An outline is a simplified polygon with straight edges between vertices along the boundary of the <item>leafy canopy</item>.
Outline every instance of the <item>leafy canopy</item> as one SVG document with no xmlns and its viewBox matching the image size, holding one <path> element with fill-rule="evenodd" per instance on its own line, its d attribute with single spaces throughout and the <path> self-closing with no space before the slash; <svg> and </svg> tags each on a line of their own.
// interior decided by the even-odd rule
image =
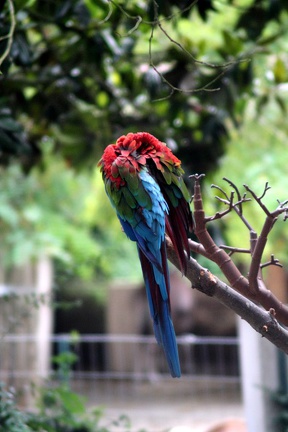
<svg viewBox="0 0 288 432">
<path fill-rule="evenodd" d="M 45 136 L 53 137 L 56 152 L 60 152 L 73 166 L 94 165 L 105 147 L 123 133 L 147 130 L 169 144 L 184 163 L 188 172 L 206 172 L 212 169 L 224 150 L 227 142 L 229 121 L 236 125 L 241 122 L 248 98 L 256 90 L 254 61 L 269 50 L 272 42 L 280 39 L 287 29 L 287 3 L 282 1 L 246 0 L 202 0 L 196 3 L 188 1 L 131 1 L 127 4 L 121 1 L 85 0 L 15 0 L 15 25 L 10 53 L 1 64 L 0 129 L 1 163 L 6 165 L 15 154 L 26 169 L 39 162 L 44 147 L 40 145 Z M 7 36 L 11 27 L 11 15 L 6 1 L 2 8 L 2 22 L 0 36 Z M 287 78 L 287 66 L 279 56 L 274 69 L 279 83 Z M 3 55 L 9 39 L 0 40 L 0 55 Z M 278 103 L 284 105 L 279 94 Z"/>
<path fill-rule="evenodd" d="M 101 181 L 92 170 L 106 146 L 124 133 L 146 130 L 167 143 L 182 161 L 187 174 L 198 172 L 213 172 L 227 149 L 232 158 L 243 158 L 233 129 L 246 122 L 253 104 L 253 115 L 261 114 L 275 125 L 286 111 L 287 101 L 283 90 L 288 80 L 287 52 L 288 4 L 282 1 L 252 0 L 202 0 L 197 2 L 168 0 L 132 1 L 76 0 L 13 0 L 0 3 L 0 65 L 2 73 L 0 77 L 0 155 L 2 191 L 1 220 L 3 249 L 8 264 L 20 262 L 22 257 L 46 250 L 68 262 L 80 262 L 80 274 L 88 275 L 94 262 L 105 274 L 110 267 L 106 256 L 115 257 L 113 272 L 127 274 L 127 260 L 117 260 L 129 242 L 122 242 L 123 234 L 116 228 L 117 236 L 108 229 L 117 224 L 104 193 Z M 82 168 L 83 175 L 74 178 L 72 168 Z M 29 177 L 24 176 L 14 163 L 20 164 Z M 257 141 L 257 146 L 265 142 L 266 136 Z M 241 176 L 237 169 L 240 163 L 231 174 Z M 125 253 L 130 253 L 130 244 Z"/>
</svg>

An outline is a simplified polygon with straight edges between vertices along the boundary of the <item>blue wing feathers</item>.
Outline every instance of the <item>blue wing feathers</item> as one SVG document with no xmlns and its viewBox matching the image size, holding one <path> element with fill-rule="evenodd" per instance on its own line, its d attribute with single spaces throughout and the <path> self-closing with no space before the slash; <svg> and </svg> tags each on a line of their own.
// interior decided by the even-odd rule
<svg viewBox="0 0 288 432">
<path fill-rule="evenodd" d="M 180 368 L 176 338 L 173 325 L 170 315 L 170 304 L 169 295 L 170 287 L 169 274 L 166 251 L 165 236 L 165 220 L 169 210 L 166 202 L 160 190 L 160 187 L 147 171 L 143 170 L 139 174 L 144 188 L 150 197 L 152 204 L 152 208 L 148 208 L 137 206 L 133 211 L 133 219 L 128 220 L 118 213 L 118 217 L 125 232 L 129 239 L 137 243 L 139 256 L 141 264 L 146 290 L 150 313 L 152 318 L 156 340 L 163 348 L 172 377 L 180 377 L 181 373 Z"/>
</svg>

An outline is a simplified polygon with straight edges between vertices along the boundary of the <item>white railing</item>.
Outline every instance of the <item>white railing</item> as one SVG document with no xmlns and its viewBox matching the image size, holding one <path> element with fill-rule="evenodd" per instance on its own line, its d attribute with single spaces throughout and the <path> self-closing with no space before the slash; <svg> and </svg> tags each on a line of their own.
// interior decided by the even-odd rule
<svg viewBox="0 0 288 432">
<path fill-rule="evenodd" d="M 63 371 L 51 361 L 48 370 L 43 372 L 35 360 L 35 346 L 37 342 L 35 335 L 27 334 L 8 334 L 0 340 L 0 380 L 12 385 L 17 388 L 28 388 L 32 382 L 39 384 L 43 383 L 43 379 L 48 379 L 54 382 L 68 379 L 73 389 L 86 395 L 101 395 L 101 401 L 113 393 L 121 397 L 139 384 L 174 383 L 169 374 L 164 357 L 153 336 L 88 334 L 76 335 L 65 334 L 53 335 L 49 338 L 51 349 L 51 357 L 70 352 L 76 354 L 76 360 L 70 373 L 63 375 Z M 238 356 L 238 337 L 200 337 L 189 334 L 177 338 L 182 372 L 181 382 L 198 389 L 198 396 L 201 391 L 229 394 L 230 389 L 234 389 L 239 395 L 240 387 Z"/>
</svg>

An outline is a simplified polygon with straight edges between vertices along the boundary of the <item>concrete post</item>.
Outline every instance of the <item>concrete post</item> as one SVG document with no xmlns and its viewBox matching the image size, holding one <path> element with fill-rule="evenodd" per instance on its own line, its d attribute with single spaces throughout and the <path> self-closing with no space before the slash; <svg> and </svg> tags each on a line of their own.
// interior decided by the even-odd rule
<svg viewBox="0 0 288 432">
<path fill-rule="evenodd" d="M 0 379 L 13 386 L 22 393 L 21 404 L 28 407 L 33 401 L 31 397 L 31 384 L 41 385 L 43 379 L 48 377 L 50 369 L 50 358 L 52 322 L 51 296 L 53 273 L 51 258 L 44 256 L 34 263 L 29 263 L 6 272 L 0 268 Z"/>
<path fill-rule="evenodd" d="M 271 398 L 271 392 L 278 391 L 278 357 L 277 348 L 253 329 L 246 321 L 239 319 L 240 353 L 240 357 L 242 380 L 242 390 L 244 402 L 244 408 L 248 432 L 276 432 L 275 417 L 278 411 Z"/>
</svg>

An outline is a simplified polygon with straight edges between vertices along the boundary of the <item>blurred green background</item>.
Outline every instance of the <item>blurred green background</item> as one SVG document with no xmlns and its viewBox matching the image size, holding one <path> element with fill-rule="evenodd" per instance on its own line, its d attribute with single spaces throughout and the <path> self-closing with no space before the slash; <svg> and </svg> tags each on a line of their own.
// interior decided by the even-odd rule
<svg viewBox="0 0 288 432">
<path fill-rule="evenodd" d="M 185 0 L 171 1 L 31 0 L 0 1 L 0 49 L 1 63 L 0 90 L 0 218 L 1 262 L 8 269 L 45 254 L 53 257 L 56 270 L 55 286 L 90 292 L 100 301 L 104 301 L 106 281 L 123 278 L 138 282 L 141 278 L 134 245 L 125 238 L 105 193 L 100 175 L 96 166 L 105 146 L 131 131 L 148 131 L 167 144 L 182 161 L 187 176 L 193 173 L 205 173 L 204 197 L 209 215 L 219 209 L 219 203 L 214 199 L 215 191 L 210 189 L 210 183 L 216 183 L 230 192 L 221 177 L 228 177 L 243 190 L 241 184 L 246 183 L 260 195 L 267 180 L 272 187 L 265 197 L 265 202 L 271 210 L 288 197 L 287 161 L 288 21 L 288 3 L 278 0 L 201 0 L 194 4 Z M 214 227 L 222 242 L 248 248 L 249 233 L 236 217 L 231 215 Z M 280 222 L 276 226 L 266 253 L 274 252 L 287 263 L 287 227 Z M 257 206 L 246 203 L 245 208 L 252 224 L 258 231 L 265 217 Z M 11 39 L 7 36 L 15 20 L 15 28 Z M 5 53 L 11 41 L 9 56 Z"/>
</svg>

